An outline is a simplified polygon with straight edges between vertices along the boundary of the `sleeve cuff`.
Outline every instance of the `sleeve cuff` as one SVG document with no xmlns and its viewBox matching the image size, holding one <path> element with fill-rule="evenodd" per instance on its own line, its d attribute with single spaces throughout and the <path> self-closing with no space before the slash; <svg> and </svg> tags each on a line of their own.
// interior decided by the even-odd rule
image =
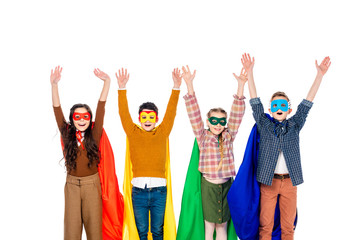
<svg viewBox="0 0 360 240">
<path fill-rule="evenodd" d="M 250 99 L 249 103 L 252 105 L 261 104 L 260 98 L 254 98 Z"/>
<path fill-rule="evenodd" d="M 239 97 L 237 94 L 235 94 L 233 95 L 234 99 L 239 100 L 243 100 L 247 98 L 244 96 Z"/>
<path fill-rule="evenodd" d="M 309 101 L 310 100 L 303 99 L 301 103 L 303 105 L 310 108 L 313 106 L 313 102 Z"/>
<path fill-rule="evenodd" d="M 187 93 L 187 94 L 182 97 L 186 100 L 188 100 L 194 98 L 195 98 L 195 93 L 192 95 L 191 95 Z"/>
</svg>

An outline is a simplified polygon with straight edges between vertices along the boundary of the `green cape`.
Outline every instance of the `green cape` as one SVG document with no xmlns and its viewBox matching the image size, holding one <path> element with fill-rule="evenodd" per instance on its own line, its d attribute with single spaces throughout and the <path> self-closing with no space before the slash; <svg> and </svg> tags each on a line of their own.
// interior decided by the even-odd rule
<svg viewBox="0 0 360 240">
<path fill-rule="evenodd" d="M 205 231 L 203 215 L 201 192 L 201 180 L 202 174 L 198 171 L 199 159 L 199 150 L 198 145 L 196 139 L 195 140 L 192 153 L 188 169 L 184 187 L 182 199 L 181 210 L 178 225 L 177 235 L 176 239 L 178 240 L 205 239 Z M 231 219 L 228 223 L 228 233 L 227 240 L 237 240 L 237 236 Z M 215 240 L 216 233 L 214 233 L 214 238 Z"/>
</svg>

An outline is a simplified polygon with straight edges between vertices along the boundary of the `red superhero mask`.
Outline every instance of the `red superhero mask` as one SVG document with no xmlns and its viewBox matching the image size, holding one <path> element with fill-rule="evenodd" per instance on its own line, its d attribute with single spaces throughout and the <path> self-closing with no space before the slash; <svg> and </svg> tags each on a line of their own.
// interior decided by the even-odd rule
<svg viewBox="0 0 360 240">
<path fill-rule="evenodd" d="M 73 120 L 78 121 L 82 119 L 89 121 L 91 116 L 89 112 L 82 113 L 74 112 L 73 115 Z"/>
</svg>

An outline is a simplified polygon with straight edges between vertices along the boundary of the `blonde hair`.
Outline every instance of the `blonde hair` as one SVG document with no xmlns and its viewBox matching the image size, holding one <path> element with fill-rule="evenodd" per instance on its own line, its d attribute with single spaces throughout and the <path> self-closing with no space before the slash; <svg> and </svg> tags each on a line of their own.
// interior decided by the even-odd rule
<svg viewBox="0 0 360 240">
<path fill-rule="evenodd" d="M 210 109 L 208 113 L 207 114 L 207 118 L 210 118 L 212 113 L 214 112 L 218 113 L 222 113 L 225 114 L 226 119 L 227 117 L 227 112 L 223 109 L 219 107 L 220 108 L 214 108 Z"/>
<path fill-rule="evenodd" d="M 219 144 L 219 149 L 221 157 L 221 159 L 217 168 L 217 172 L 218 171 L 222 168 L 222 164 L 224 155 L 223 150 L 223 138 L 221 133 L 220 132 L 218 140 Z M 207 113 L 207 117 L 210 118 L 212 113 L 217 112 L 215 113 L 220 113 L 224 114 L 227 119 L 227 112 L 223 109 L 219 107 L 220 108 L 213 108 Z"/>
</svg>

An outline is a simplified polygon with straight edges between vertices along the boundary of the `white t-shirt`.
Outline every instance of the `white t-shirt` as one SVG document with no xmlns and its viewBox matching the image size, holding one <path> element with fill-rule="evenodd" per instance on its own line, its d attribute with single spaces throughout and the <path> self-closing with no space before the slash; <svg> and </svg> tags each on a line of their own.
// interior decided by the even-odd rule
<svg viewBox="0 0 360 240">
<path fill-rule="evenodd" d="M 277 174 L 287 174 L 289 173 L 288 169 L 286 165 L 285 159 L 282 150 L 279 155 L 279 157 L 276 165 L 275 172 Z"/>
<path fill-rule="evenodd" d="M 166 186 L 166 180 L 165 178 L 149 177 L 135 177 L 137 178 L 133 178 L 131 182 L 133 186 L 138 188 L 145 189 L 145 184 L 147 188 L 151 188 L 158 187 Z"/>
</svg>

